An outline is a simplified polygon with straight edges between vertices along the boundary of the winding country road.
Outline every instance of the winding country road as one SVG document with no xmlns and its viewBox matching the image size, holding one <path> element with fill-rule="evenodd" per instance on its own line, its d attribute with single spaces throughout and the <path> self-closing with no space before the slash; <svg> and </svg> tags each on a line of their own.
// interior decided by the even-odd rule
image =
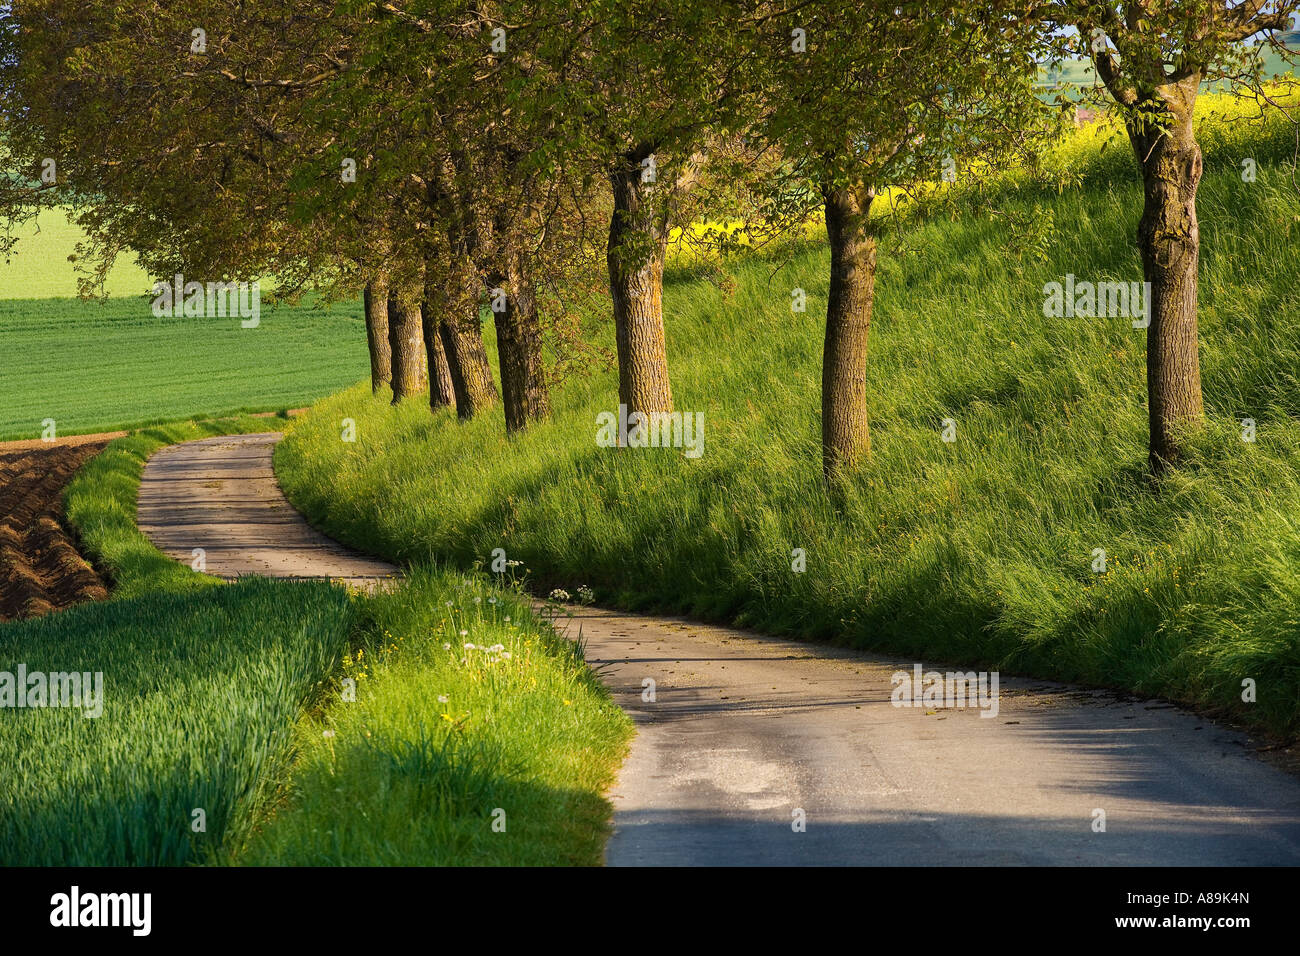
<svg viewBox="0 0 1300 956">
<path fill-rule="evenodd" d="M 398 574 L 396 566 L 355 553 L 311 528 L 283 495 L 274 476 L 271 453 L 282 434 L 273 432 L 202 439 L 163 447 L 150 458 L 143 473 L 137 504 L 137 522 L 141 531 L 163 552 L 186 564 L 193 564 L 199 548 L 207 573 L 230 580 L 243 575 L 298 578 L 326 578 L 365 587 Z"/>
<path fill-rule="evenodd" d="M 582 608 L 566 626 L 640 730 L 614 791 L 615 831 L 606 851 L 608 864 L 1123 865 L 1300 865 L 1300 781 L 1252 755 L 1245 736 L 1165 704 L 1026 680 L 1002 679 L 996 717 L 982 717 L 978 708 L 894 707 L 890 675 L 918 663 L 774 639 L 726 628 Z M 189 564 L 194 548 L 204 548 L 209 574 L 331 578 L 366 584 L 395 575 L 397 568 L 347 550 L 312 530 L 281 494 L 270 463 L 278 432 L 184 443 L 159 451 L 146 466 L 138 504 L 141 528 L 167 553 Z"/>
</svg>

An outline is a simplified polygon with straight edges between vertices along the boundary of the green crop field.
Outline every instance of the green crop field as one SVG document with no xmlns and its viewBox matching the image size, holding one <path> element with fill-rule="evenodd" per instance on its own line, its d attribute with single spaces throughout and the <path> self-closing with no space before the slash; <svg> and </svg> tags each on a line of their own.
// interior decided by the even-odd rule
<svg viewBox="0 0 1300 956">
<path fill-rule="evenodd" d="M 12 710 L 0 739 L 0 759 L 6 769 L 0 789 L 0 865 L 179 865 L 216 859 L 227 844 L 240 841 L 282 779 L 291 751 L 291 729 L 302 708 L 348 649 L 348 596 L 323 582 L 279 582 L 255 579 L 200 595 L 159 593 L 127 600 L 86 605 L 42 619 L 7 623 L 0 631 L 0 669 L 100 674 L 95 707 Z"/>
<path fill-rule="evenodd" d="M 40 437 L 43 419 L 54 419 L 58 434 L 82 433 L 242 410 L 265 411 L 304 406 L 365 376 L 369 369 L 361 303 L 341 303 L 325 308 L 263 305 L 259 327 L 243 329 L 238 318 L 158 318 L 152 314 L 148 297 L 114 298 L 105 302 L 59 299 L 0 301 L 0 352 L 5 358 L 0 384 L 0 440 Z"/>
<path fill-rule="evenodd" d="M 0 260 L 0 300 L 19 299 L 63 298 L 76 296 L 78 275 L 73 260 L 78 244 L 84 237 L 82 230 L 72 222 L 65 209 L 44 209 L 35 220 L 25 223 L 14 231 L 19 243 L 7 261 Z M 109 296 L 136 296 L 146 294 L 151 288 L 150 278 L 131 256 L 120 256 L 108 277 L 104 290 Z"/>
</svg>

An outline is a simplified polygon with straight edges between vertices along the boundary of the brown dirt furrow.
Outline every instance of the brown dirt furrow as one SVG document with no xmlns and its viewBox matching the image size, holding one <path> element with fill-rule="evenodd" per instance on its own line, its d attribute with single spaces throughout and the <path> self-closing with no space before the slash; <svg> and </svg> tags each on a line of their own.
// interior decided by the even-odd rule
<svg viewBox="0 0 1300 956">
<path fill-rule="evenodd" d="M 63 525 L 62 496 L 65 486 L 78 469 L 107 444 L 104 440 L 34 447 L 0 446 L 0 620 L 39 616 L 80 602 L 107 598 L 105 582 L 78 551 L 74 541 Z"/>
</svg>

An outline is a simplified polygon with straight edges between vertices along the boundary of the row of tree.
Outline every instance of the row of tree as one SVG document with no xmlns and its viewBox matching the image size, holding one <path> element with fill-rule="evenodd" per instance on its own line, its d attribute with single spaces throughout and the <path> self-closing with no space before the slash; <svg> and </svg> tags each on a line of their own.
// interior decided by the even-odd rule
<svg viewBox="0 0 1300 956">
<path fill-rule="evenodd" d="M 555 367 L 585 360 L 591 349 L 565 317 L 592 260 L 602 253 L 616 340 L 620 403 L 646 414 L 673 411 L 662 303 L 663 268 L 672 225 L 711 210 L 751 213 L 773 229 L 824 215 L 831 253 L 822 389 L 823 468 L 829 478 L 854 467 L 869 452 L 867 358 L 880 218 L 871 214 L 885 188 L 939 180 L 944 169 L 992 168 L 1048 131 L 1051 112 L 1034 87 L 1043 63 L 1081 49 L 1090 57 L 1126 127 L 1146 187 L 1138 242 L 1152 297 L 1147 349 L 1152 465 L 1176 464 L 1186 436 L 1203 418 L 1196 327 L 1198 231 L 1194 201 L 1202 165 L 1191 119 L 1197 91 L 1208 78 L 1252 75 L 1241 42 L 1287 28 L 1295 3 L 1254 0 L 1147 0 L 1114 4 L 1074 0 L 977 0 L 949 3 L 801 0 L 257 0 L 17 0 L 0 13 L 3 147 L 27 178 L 0 191 L 11 218 L 51 201 L 71 206 L 88 235 L 86 266 L 91 283 L 128 249 L 154 274 L 220 279 L 273 276 L 282 290 L 314 288 L 336 296 L 363 289 L 374 389 L 391 388 L 395 404 L 427 392 L 430 404 L 471 418 L 501 401 L 511 433 L 547 417 Z M 479 322 L 486 301 L 496 326 L 501 390 L 498 396 Z"/>
</svg>

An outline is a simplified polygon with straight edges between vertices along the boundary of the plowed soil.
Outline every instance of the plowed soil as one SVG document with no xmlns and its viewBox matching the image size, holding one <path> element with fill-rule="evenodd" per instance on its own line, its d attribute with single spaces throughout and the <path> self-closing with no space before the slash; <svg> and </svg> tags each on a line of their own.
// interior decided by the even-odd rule
<svg viewBox="0 0 1300 956">
<path fill-rule="evenodd" d="M 107 592 L 104 581 L 79 553 L 62 522 L 62 491 L 77 469 L 106 446 L 105 438 L 42 446 L 26 442 L 0 446 L 0 620 L 38 616 L 85 601 L 105 599 Z"/>
</svg>

